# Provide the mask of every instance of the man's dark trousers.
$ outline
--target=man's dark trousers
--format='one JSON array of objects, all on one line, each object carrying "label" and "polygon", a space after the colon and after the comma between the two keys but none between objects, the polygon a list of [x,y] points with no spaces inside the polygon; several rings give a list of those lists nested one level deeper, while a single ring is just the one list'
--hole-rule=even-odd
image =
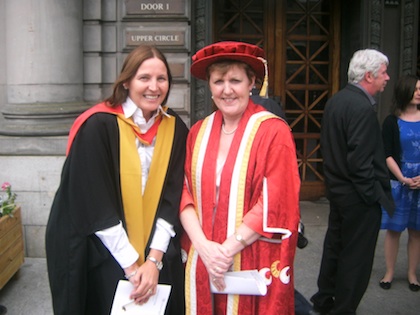
[{"label": "man's dark trousers", "polygon": [[381,222],[381,209],[379,203],[372,205],[361,203],[349,206],[341,206],[330,202],[329,224],[325,239],[318,283],[319,290],[311,299],[315,309],[332,314],[356,314],[356,310],[367,288],[369,281],[373,264],[375,249]]}]

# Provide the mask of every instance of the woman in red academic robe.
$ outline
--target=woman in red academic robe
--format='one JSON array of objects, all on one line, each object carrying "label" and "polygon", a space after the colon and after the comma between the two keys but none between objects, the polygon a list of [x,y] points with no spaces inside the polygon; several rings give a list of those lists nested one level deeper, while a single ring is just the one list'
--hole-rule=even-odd
[{"label": "woman in red academic robe", "polygon": [[[207,80],[217,110],[209,116],[192,127],[188,136],[185,169],[186,176],[180,210],[181,222],[185,230],[182,246],[186,253],[186,314],[210,315],[215,314],[294,314],[293,264],[298,233],[299,211],[299,189],[300,185],[294,141],[289,127],[286,122],[253,103],[249,96],[257,78],[264,78],[263,50],[256,46],[239,42],[221,42],[203,48],[194,55],[191,72],[196,78]],[[268,289],[266,296],[224,294],[225,284],[224,275],[227,271],[256,270],[261,274]],[[211,293],[211,282],[216,289],[215,293]]]}]

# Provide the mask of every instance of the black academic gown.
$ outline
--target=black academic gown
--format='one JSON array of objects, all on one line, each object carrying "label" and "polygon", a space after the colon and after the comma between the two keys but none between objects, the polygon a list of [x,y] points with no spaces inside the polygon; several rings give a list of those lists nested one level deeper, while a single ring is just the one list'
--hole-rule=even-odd
[{"label": "black academic gown", "polygon": [[[105,113],[97,113],[92,116],[82,125],[75,138],[68,156],[63,167],[60,186],[54,199],[46,231],[46,249],[48,273],[53,300],[54,314],[96,314],[109,314],[118,280],[124,279],[124,272],[108,250],[94,233],[116,225],[121,220],[125,227],[125,221],[120,186],[119,133],[116,115]],[[170,108],[167,113],[176,117],[175,136],[165,183],[156,213],[155,222],[158,216],[174,225],[177,236],[172,238],[163,260],[164,266],[160,273],[159,283],[172,284],[171,295],[166,314],[184,314],[184,271],[181,259],[179,240],[181,229],[179,218],[179,204],[183,183],[183,168],[185,156],[185,143],[188,129],[179,117]],[[146,255],[149,247],[146,245]],[[149,237],[149,243],[153,237]],[[151,235],[155,234],[153,229]]]}]

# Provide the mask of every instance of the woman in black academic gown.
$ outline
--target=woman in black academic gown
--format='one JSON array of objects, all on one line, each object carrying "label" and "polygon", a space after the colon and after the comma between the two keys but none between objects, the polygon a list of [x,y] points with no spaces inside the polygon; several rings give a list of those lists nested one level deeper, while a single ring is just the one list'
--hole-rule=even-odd
[{"label": "woman in black academic gown", "polygon": [[138,303],[144,303],[155,293],[158,282],[172,285],[171,295],[165,314],[184,314],[184,272],[181,260],[179,237],[181,232],[178,215],[179,204],[183,182],[183,168],[185,156],[185,140],[189,130],[177,114],[166,106],[172,79],[166,59],[159,50],[151,46],[139,46],[128,55],[113,89],[113,94],[104,102],[96,105],[77,118],[70,132],[66,160],[63,167],[61,182],[53,203],[46,231],[46,248],[48,271],[53,301],[54,314],[110,314],[115,290],[119,280],[127,278],[135,287],[130,296]]}]

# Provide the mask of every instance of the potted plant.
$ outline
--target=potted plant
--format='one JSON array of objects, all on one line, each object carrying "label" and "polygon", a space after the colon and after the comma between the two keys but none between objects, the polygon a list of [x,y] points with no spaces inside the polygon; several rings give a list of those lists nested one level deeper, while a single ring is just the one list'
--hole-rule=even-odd
[{"label": "potted plant", "polygon": [[24,261],[24,249],[22,225],[21,212],[20,207],[15,204],[15,202],[17,195],[12,192],[12,186],[6,182],[0,187],[3,193],[0,197],[0,288],[1,290],[4,286],[20,268]]}]

